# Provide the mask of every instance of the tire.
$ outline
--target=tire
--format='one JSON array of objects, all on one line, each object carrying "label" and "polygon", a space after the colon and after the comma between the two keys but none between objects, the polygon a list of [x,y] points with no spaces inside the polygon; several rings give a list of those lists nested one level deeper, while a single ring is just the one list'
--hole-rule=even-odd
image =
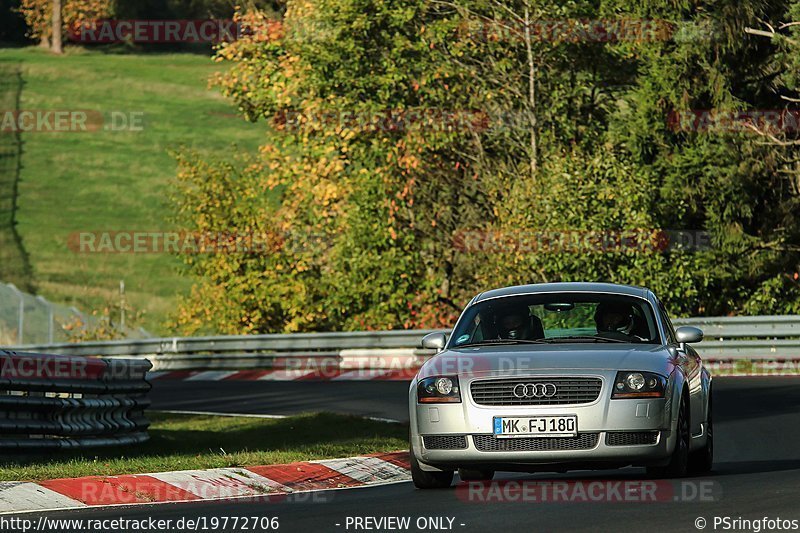
[{"label": "tire", "polygon": [[437,489],[448,488],[452,483],[454,475],[454,471],[429,472],[421,469],[412,449],[410,452],[410,462],[411,466],[412,480],[416,488],[421,489]]},{"label": "tire", "polygon": [[681,400],[681,404],[679,410],[677,428],[678,438],[668,463],[664,466],[652,467],[647,467],[647,473],[653,477],[662,478],[678,478],[685,477],[688,470],[690,439],[691,439],[689,423],[688,408],[688,400],[685,393]]},{"label": "tire", "polygon": [[691,453],[689,459],[689,471],[692,473],[701,474],[711,471],[713,464],[713,398],[713,394],[709,390],[708,411],[706,424],[707,440],[705,446],[701,449]]},{"label": "tire", "polygon": [[495,473],[494,470],[488,469],[471,469],[459,468],[458,470],[459,476],[462,481],[488,481],[493,479]]}]

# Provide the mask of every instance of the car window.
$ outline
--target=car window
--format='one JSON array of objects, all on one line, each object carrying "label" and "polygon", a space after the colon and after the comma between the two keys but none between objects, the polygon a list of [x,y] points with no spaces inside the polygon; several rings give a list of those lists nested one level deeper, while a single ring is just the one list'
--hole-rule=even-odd
[{"label": "car window", "polygon": [[659,312],[661,315],[661,319],[664,325],[665,329],[668,339],[668,343],[671,344],[677,343],[677,339],[674,327],[665,308],[659,300],[658,305]]},{"label": "car window", "polygon": [[547,293],[496,298],[477,303],[470,307],[457,325],[453,335],[453,346],[492,340],[536,340],[563,339],[567,337],[599,337],[611,341],[615,340],[642,343],[660,343],[654,312],[649,302],[640,298],[614,294],[582,293]]}]

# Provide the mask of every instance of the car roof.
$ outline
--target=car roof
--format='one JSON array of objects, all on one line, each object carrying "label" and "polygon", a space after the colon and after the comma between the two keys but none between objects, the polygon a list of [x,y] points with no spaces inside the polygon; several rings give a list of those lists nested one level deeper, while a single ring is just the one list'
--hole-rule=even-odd
[{"label": "car roof", "polygon": [[632,296],[647,299],[647,296],[650,291],[642,287],[609,283],[587,282],[561,282],[557,283],[551,283],[533,284],[513,286],[495,289],[484,292],[475,297],[472,303],[476,303],[487,299],[524,294],[556,292],[585,292],[608,293]]}]

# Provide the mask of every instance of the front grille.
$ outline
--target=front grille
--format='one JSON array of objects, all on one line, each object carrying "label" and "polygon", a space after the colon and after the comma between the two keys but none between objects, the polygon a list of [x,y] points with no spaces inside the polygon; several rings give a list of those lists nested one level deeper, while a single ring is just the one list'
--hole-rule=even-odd
[{"label": "front grille", "polygon": [[473,441],[477,450],[485,452],[509,452],[571,450],[584,450],[593,448],[598,444],[599,433],[582,433],[575,437],[557,437],[543,438],[539,437],[523,438],[497,438],[493,435],[472,435]]},{"label": "front grille", "polygon": [[462,435],[430,435],[428,436],[423,436],[423,440],[425,448],[431,450],[465,449],[467,448],[466,436]]},{"label": "front grille", "polygon": [[[598,398],[602,387],[602,381],[598,378],[549,378],[540,377],[536,378],[511,378],[475,381],[471,384],[470,391],[474,402],[479,405],[500,406],[529,405],[573,405],[593,402]],[[518,385],[534,385],[537,384],[554,384],[557,392],[551,397],[541,397],[519,398],[514,395],[514,388]]]},{"label": "front grille", "polygon": [[612,446],[648,445],[656,444],[658,437],[658,431],[645,431],[643,432],[611,432],[607,433],[606,440],[607,445]]}]

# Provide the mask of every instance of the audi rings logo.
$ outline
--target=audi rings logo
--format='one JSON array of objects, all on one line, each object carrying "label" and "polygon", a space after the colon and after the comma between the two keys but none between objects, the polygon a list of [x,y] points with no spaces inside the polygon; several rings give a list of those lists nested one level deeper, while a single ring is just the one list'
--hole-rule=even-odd
[{"label": "audi rings logo", "polygon": [[556,385],[552,383],[528,383],[526,384],[518,384],[514,387],[513,392],[514,396],[518,398],[550,398],[556,395],[557,391]]}]

